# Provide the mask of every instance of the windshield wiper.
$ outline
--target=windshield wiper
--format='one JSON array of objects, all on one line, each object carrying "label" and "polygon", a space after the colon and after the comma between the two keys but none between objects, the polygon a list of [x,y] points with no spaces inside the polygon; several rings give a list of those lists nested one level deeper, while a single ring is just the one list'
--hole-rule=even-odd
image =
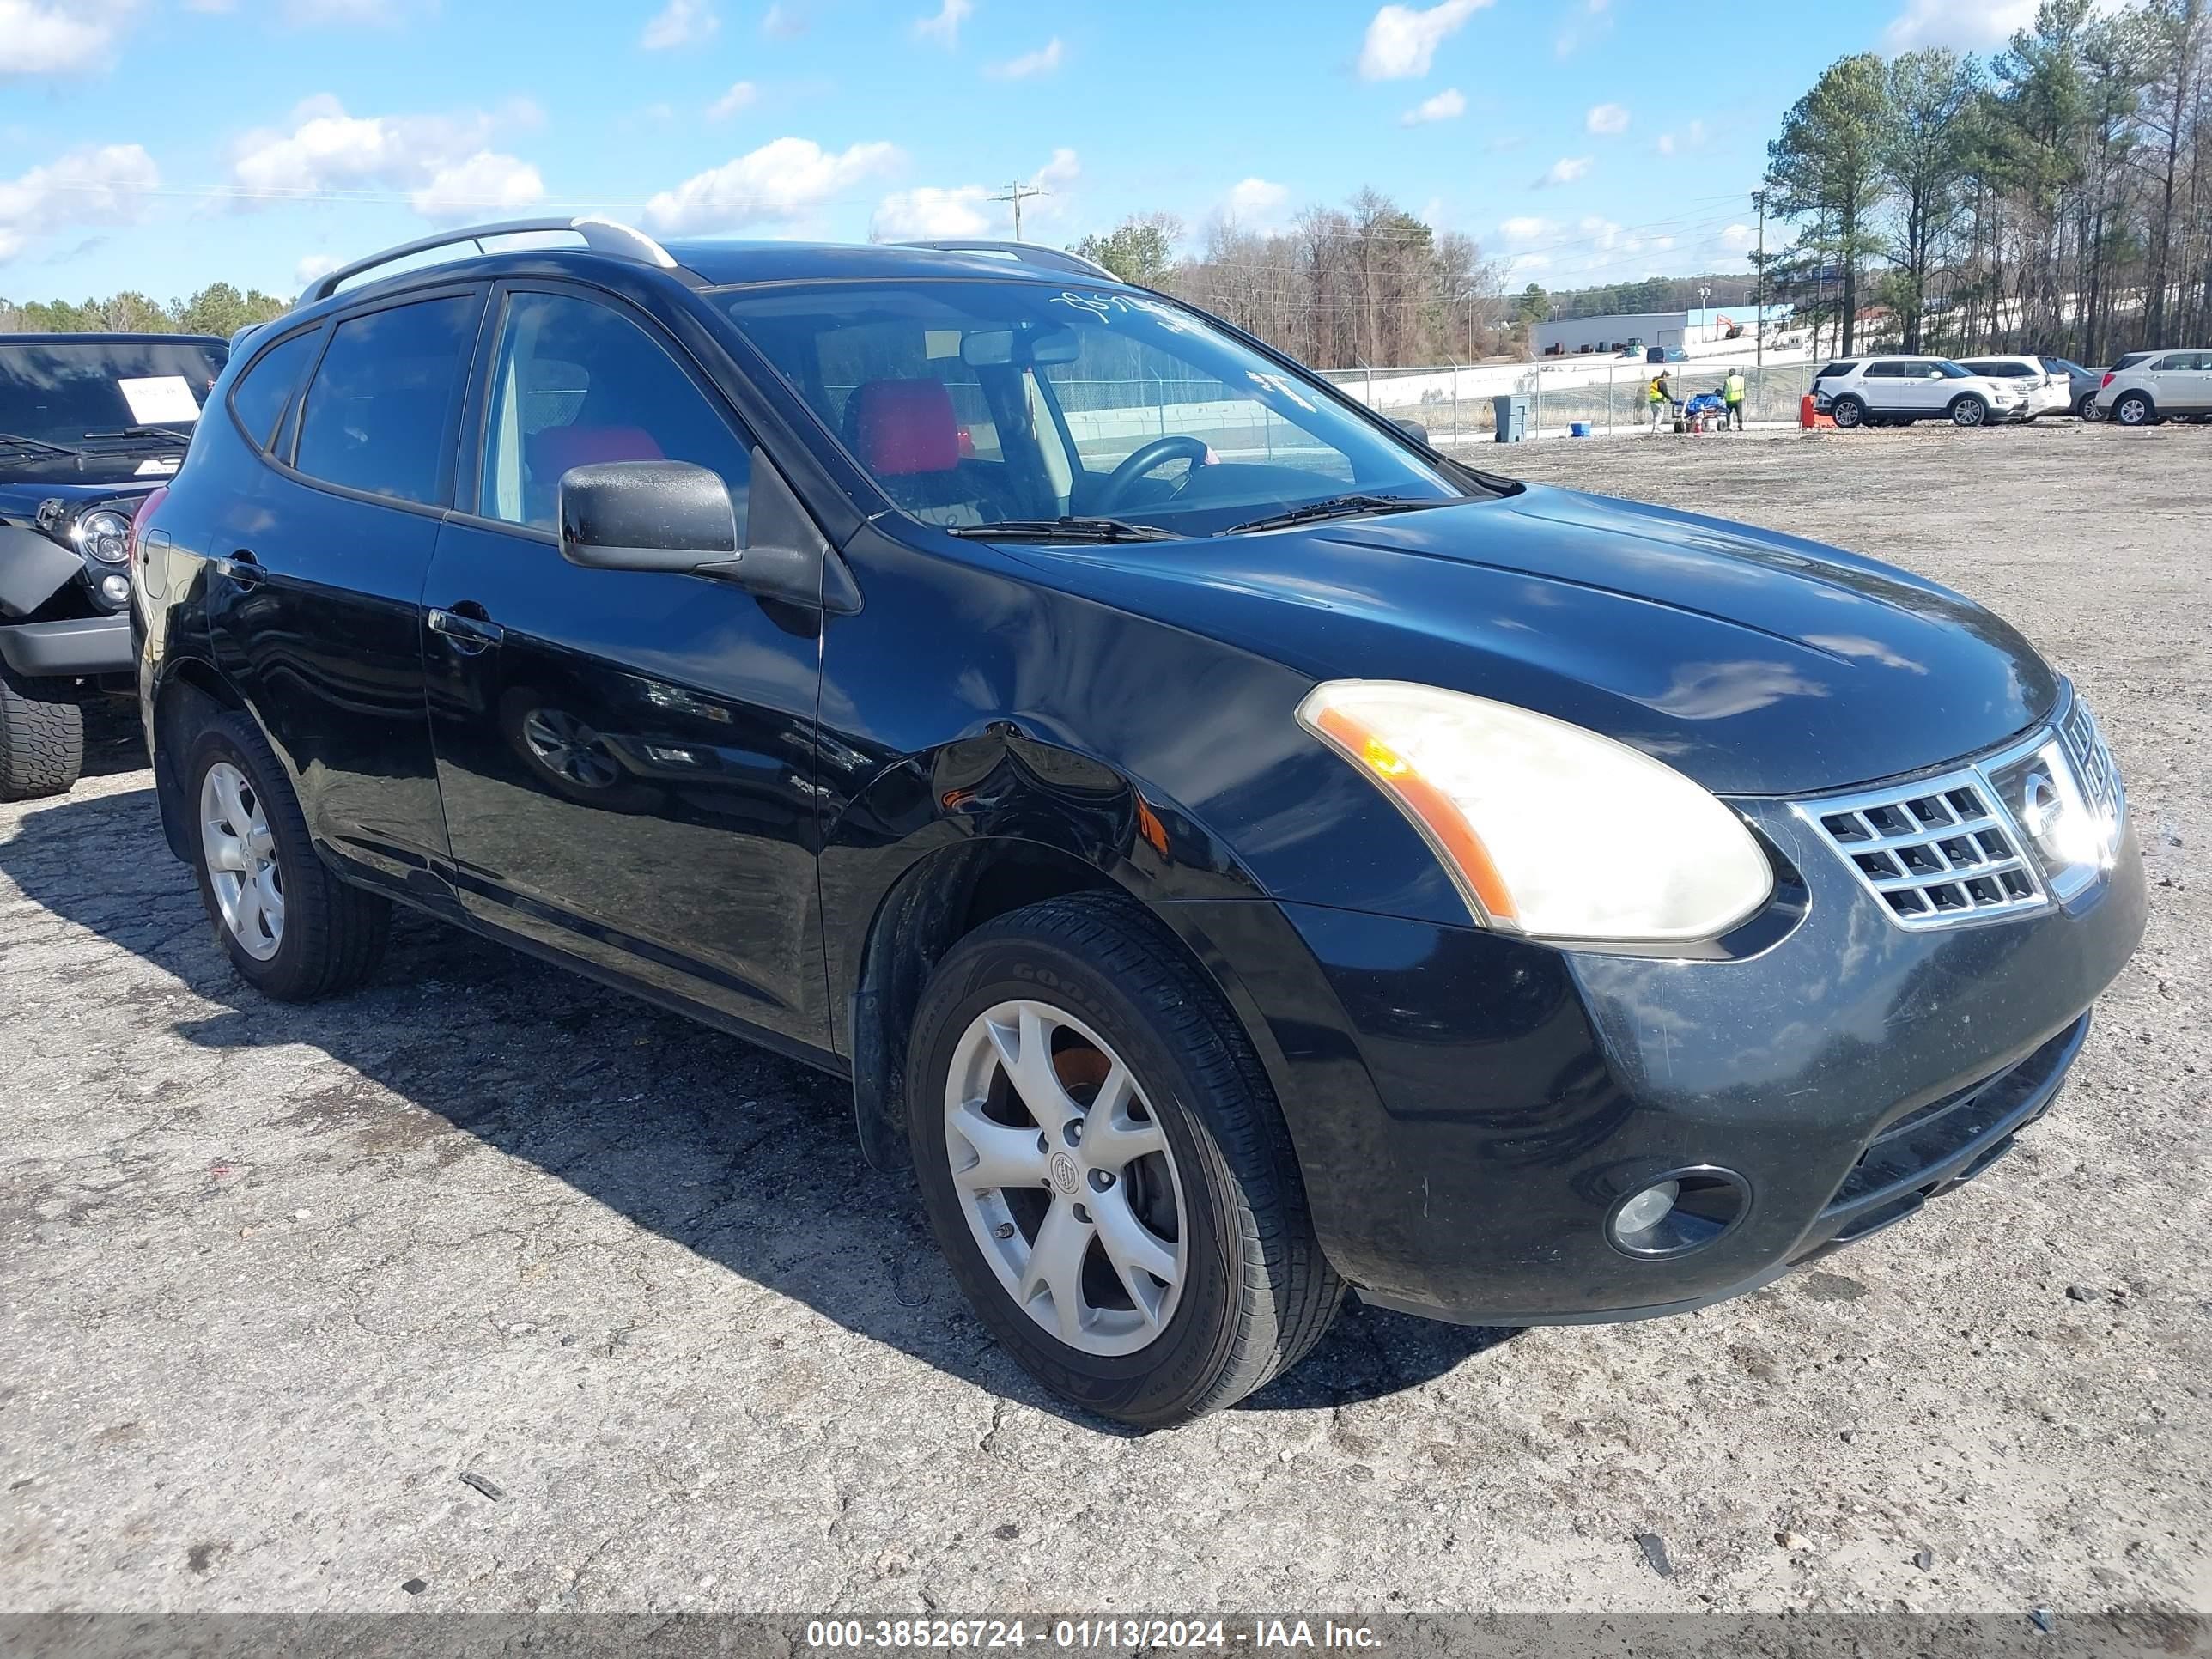
[{"label": "windshield wiper", "polygon": [[1310,503],[1230,526],[1218,534],[1237,534],[1362,514],[1398,512],[1444,505],[1445,501],[1384,497],[1363,494],[1348,494]]},{"label": "windshield wiper", "polygon": [[82,435],[88,440],[145,439],[161,439],[180,445],[189,445],[190,434],[163,426],[136,425],[118,429],[87,432]]},{"label": "windshield wiper", "polygon": [[70,446],[9,433],[0,432],[0,445],[15,448],[39,450],[65,456],[81,456],[86,453]]},{"label": "windshield wiper", "polygon": [[951,534],[971,538],[1108,543],[1182,539],[1172,532],[1111,518],[1063,517],[1054,519],[1015,519],[980,525],[950,526]]}]

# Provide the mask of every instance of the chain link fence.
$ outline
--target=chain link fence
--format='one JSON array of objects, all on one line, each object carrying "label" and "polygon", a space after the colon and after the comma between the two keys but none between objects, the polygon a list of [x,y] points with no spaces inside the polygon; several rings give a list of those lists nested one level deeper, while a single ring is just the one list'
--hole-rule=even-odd
[{"label": "chain link fence", "polygon": [[[1648,386],[1662,366],[1627,360],[1571,360],[1557,364],[1448,366],[1403,369],[1323,371],[1322,376],[1389,418],[1419,422],[1438,445],[1495,441],[1494,398],[1520,394],[1528,398],[1528,435],[1565,435],[1575,422],[1585,423],[1594,436],[1650,426]],[[1699,359],[1663,365],[1678,402],[1705,392],[1717,392],[1731,368],[1744,374],[1747,422],[1795,423],[1817,366],[1808,360],[1761,366],[1728,360]]]}]

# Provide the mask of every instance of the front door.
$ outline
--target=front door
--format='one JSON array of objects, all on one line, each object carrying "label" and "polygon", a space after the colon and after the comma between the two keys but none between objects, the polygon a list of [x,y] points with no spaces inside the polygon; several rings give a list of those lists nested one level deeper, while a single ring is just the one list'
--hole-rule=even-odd
[{"label": "front door", "polygon": [[[207,538],[210,639],[219,665],[256,710],[293,776],[311,830],[363,875],[436,902],[445,893],[433,870],[447,851],[427,720],[418,605],[452,482],[453,437],[483,307],[484,289],[475,286],[356,313],[336,322],[295,410],[287,408],[251,487],[224,500]],[[258,364],[240,391],[258,384]]]},{"label": "front door", "polygon": [[562,558],[556,532],[558,478],[568,468],[593,461],[665,459],[702,464],[722,474],[743,526],[750,447],[732,411],[671,340],[606,295],[551,286],[506,290],[482,389],[480,462],[461,489],[464,508],[441,528],[423,596],[431,724],[455,874],[463,904],[485,921],[800,1042],[828,1046],[815,877],[819,817],[814,754],[821,617],[703,576],[583,568]]}]

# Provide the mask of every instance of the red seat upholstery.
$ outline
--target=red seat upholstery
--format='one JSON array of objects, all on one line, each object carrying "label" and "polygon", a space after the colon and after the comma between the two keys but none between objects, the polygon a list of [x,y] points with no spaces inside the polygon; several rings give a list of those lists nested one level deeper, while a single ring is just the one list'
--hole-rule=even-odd
[{"label": "red seat upholstery", "polygon": [[530,435],[526,441],[529,467],[534,477],[550,483],[573,467],[593,463],[665,459],[664,452],[650,434],[635,426],[582,426],[549,427]]},{"label": "red seat upholstery", "polygon": [[936,380],[885,380],[863,383],[853,393],[854,407],[848,425],[856,439],[858,458],[878,477],[944,472],[956,469],[960,459],[960,432],[948,388]]}]

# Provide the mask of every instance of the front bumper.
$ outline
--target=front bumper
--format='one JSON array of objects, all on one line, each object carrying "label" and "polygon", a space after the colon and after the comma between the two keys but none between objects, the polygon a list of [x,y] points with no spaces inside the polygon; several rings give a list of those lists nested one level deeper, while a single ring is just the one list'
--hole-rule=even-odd
[{"label": "front bumper", "polygon": [[[2054,1097],[2084,1038],[2088,1006],[2133,952],[2145,923],[2148,887],[2131,830],[2110,874],[2066,906],[2029,916],[1917,933],[1893,925],[1830,850],[1781,804],[1740,803],[1804,878],[1803,912],[1784,934],[1733,959],[1685,960],[1560,951],[1481,931],[1307,906],[1244,903],[1162,906],[1230,993],[1273,1076],[1299,1155],[1316,1228],[1330,1260],[1370,1302],[1457,1322],[1508,1325],[1618,1320],[1682,1311],[1750,1290],[1824,1251],[1881,1230],[1993,1162]],[[1611,1243],[1605,1224],[1619,1202],[1669,1172],[1713,1165],[1741,1177],[1749,1201],[1730,1230],[1694,1253],[1667,1259],[1635,1258]]]},{"label": "front bumper", "polygon": [[31,623],[0,623],[0,659],[15,673],[30,678],[94,676],[132,673],[137,656],[128,615],[120,612],[109,616]]}]

